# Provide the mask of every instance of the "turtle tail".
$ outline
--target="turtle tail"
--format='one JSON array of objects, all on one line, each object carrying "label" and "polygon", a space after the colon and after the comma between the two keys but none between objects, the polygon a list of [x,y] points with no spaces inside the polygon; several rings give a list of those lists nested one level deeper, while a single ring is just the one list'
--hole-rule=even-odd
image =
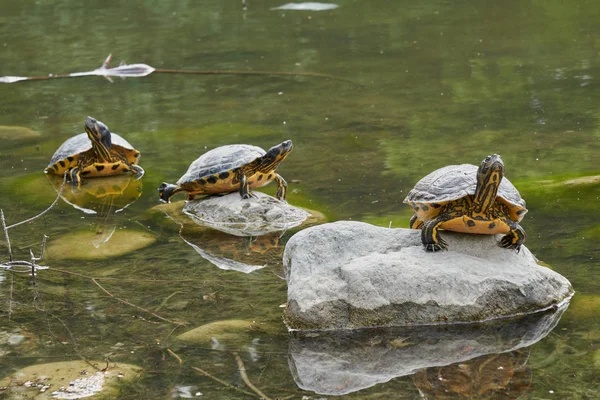
[{"label": "turtle tail", "polygon": [[166,203],[170,203],[170,198],[177,192],[183,190],[179,186],[163,182],[158,189],[159,193],[160,200]]}]

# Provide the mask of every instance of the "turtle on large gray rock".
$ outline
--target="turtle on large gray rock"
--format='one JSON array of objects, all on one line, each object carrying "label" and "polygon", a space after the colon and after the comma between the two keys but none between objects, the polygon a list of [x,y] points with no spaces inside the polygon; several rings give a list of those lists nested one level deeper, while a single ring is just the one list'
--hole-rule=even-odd
[{"label": "turtle on large gray rock", "polygon": [[290,329],[325,329],[468,322],[480,321],[539,311],[557,305],[572,295],[573,290],[568,280],[559,274],[538,264],[536,259],[524,245],[519,252],[508,252],[496,245],[497,235],[475,235],[447,232],[445,236],[452,246],[448,252],[427,253],[423,251],[420,232],[416,230],[382,228],[359,222],[342,221],[309,228],[293,236],[286,245],[283,258],[288,288],[288,298],[285,318]]}]

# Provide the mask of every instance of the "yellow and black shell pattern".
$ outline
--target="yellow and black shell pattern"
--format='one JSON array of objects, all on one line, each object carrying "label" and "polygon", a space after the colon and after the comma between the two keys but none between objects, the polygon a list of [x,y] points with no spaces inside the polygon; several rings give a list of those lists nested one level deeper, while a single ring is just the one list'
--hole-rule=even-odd
[{"label": "yellow and black shell pattern", "polygon": [[[190,165],[187,171],[177,182],[178,185],[192,191],[197,190],[201,190],[209,192],[231,191],[234,186],[233,182],[235,169],[246,165],[258,158],[262,157],[267,153],[261,148],[256,146],[243,144],[233,144],[219,147],[209,151],[198,158]],[[270,180],[265,180],[264,184],[270,183]],[[263,185],[250,185],[258,187]]]},{"label": "yellow and black shell pattern", "polygon": [[[477,172],[479,167],[471,164],[463,164],[459,165],[452,165],[441,168],[427,175],[417,182],[415,186],[408,194],[403,202],[410,205],[415,215],[422,221],[427,221],[435,217],[445,204],[465,197],[474,195],[477,185]],[[506,205],[510,219],[519,223],[527,212],[526,203],[516,188],[505,176],[500,183],[496,200]]]},{"label": "yellow and black shell pattern", "polygon": [[[65,171],[77,165],[80,155],[92,149],[92,144],[87,133],[84,132],[68,139],[58,148],[52,157],[48,166],[45,172],[51,172],[58,175],[62,175]],[[126,159],[129,164],[137,165],[141,153],[133,147],[126,139],[111,131],[111,145],[110,152],[119,154],[121,158]],[[104,173],[100,173],[97,175],[111,175],[111,170]],[[119,173],[122,171],[116,171],[113,173]]]}]

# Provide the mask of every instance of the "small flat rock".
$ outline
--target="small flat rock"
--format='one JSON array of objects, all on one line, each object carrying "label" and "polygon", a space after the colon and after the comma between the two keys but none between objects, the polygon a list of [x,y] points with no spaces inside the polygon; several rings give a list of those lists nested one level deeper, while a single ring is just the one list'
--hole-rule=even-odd
[{"label": "small flat rock", "polygon": [[41,135],[40,133],[26,127],[14,126],[0,126],[0,140],[11,140],[15,141],[39,138]]},{"label": "small flat rock", "polygon": [[102,394],[108,398],[116,398],[118,393],[117,386],[119,382],[128,381],[139,375],[140,368],[133,365],[121,363],[109,363],[107,371],[100,370],[107,367],[106,361],[89,361],[75,360],[33,365],[19,370],[0,380],[0,386],[11,386],[5,393],[8,399],[80,399]]},{"label": "small flat rock", "polygon": [[210,227],[226,233],[238,236],[258,236],[273,232],[289,229],[301,224],[311,215],[304,210],[293,206],[285,202],[280,201],[273,197],[263,193],[254,191],[255,198],[243,199],[237,192],[222,196],[212,196],[187,202],[182,211],[200,225]]},{"label": "small flat rock", "polygon": [[594,176],[588,176],[574,179],[568,180],[564,182],[564,185],[569,186],[590,185],[594,185],[600,183],[600,175],[596,175]]},{"label": "small flat rock", "polygon": [[255,321],[249,320],[223,320],[209,323],[183,333],[176,338],[179,342],[190,345],[209,345],[214,349],[221,349],[244,346],[249,342],[257,335],[266,334],[272,335],[278,331],[278,327],[272,326]]},{"label": "small flat rock", "polygon": [[557,305],[572,295],[573,290],[568,280],[550,269],[539,265],[529,250],[523,246],[519,253],[498,247],[497,242],[502,235],[472,235],[443,231],[442,235],[449,245],[449,251],[430,253],[424,251],[418,230],[381,228],[366,223],[343,221],[309,228],[293,236],[286,245],[283,258],[288,288],[288,300],[285,317],[290,329],[326,329],[468,322],[481,321],[539,311]]},{"label": "small flat rock", "polygon": [[112,258],[143,248],[150,245],[156,241],[155,237],[149,233],[133,230],[119,229],[115,229],[115,226],[107,226],[103,232],[87,230],[78,231],[55,238],[50,238],[48,242],[47,252],[49,259],[84,259],[88,260]]}]

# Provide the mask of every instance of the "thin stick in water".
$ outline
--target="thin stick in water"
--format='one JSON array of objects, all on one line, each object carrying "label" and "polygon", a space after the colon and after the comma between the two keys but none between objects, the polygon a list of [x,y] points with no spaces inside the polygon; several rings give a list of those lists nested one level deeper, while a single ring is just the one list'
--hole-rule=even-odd
[{"label": "thin stick in water", "polygon": [[254,397],[256,397],[256,395],[250,392],[248,392],[242,389],[240,389],[220,379],[201,369],[197,367],[192,367],[192,369],[204,375],[225,386],[234,390],[245,394]]},{"label": "thin stick in water", "polygon": [[6,229],[10,229],[17,226],[30,222],[40,217],[52,209],[59,200],[62,193],[66,184],[67,174],[65,173],[63,177],[63,181],[61,186],[58,192],[57,196],[53,202],[47,209],[36,215],[35,216],[23,221],[14,224],[7,227],[6,228]]},{"label": "thin stick in water", "polygon": [[0,210],[0,217],[7,244],[9,255],[9,261],[12,262],[13,258],[11,246],[8,231],[8,229],[6,225],[5,218],[3,211],[4,210]]},{"label": "thin stick in water", "polygon": [[240,374],[245,383],[250,389],[256,393],[263,399],[267,400],[271,400],[270,398],[252,384],[248,377],[246,373],[246,370],[242,360],[240,357],[237,352],[232,352],[232,354],[236,360]]},{"label": "thin stick in water", "polygon": [[185,325],[185,323],[171,320],[163,317],[159,315],[144,308],[129,302],[121,298],[115,296],[103,287],[95,278],[91,278],[91,281],[95,284],[105,293],[110,297],[111,297],[126,305],[133,307],[137,309],[145,312],[161,320],[177,325]]}]

